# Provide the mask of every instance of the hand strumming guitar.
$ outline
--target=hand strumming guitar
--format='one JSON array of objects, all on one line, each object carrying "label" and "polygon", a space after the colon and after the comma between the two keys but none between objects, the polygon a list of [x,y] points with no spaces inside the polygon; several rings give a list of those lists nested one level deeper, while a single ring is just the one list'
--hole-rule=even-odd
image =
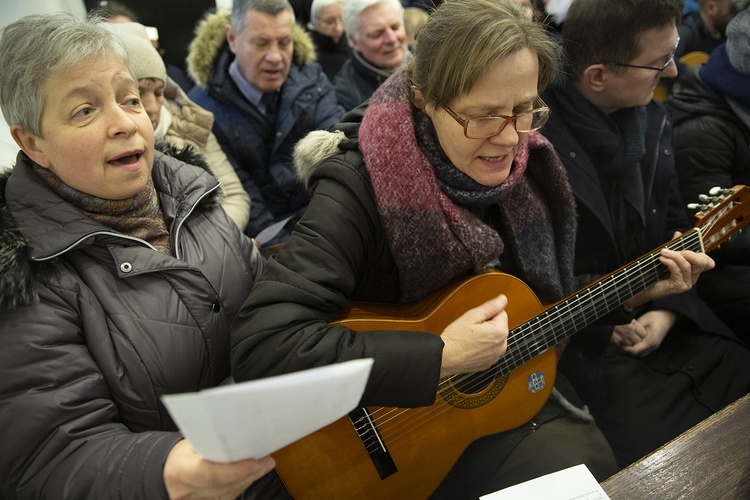
[{"label": "hand strumming guitar", "polygon": [[490,368],[506,351],[509,330],[508,325],[508,317],[505,310],[508,300],[506,296],[501,295],[496,298],[468,311],[447,326],[441,334],[444,344],[440,376],[445,377],[453,374],[480,371]]}]

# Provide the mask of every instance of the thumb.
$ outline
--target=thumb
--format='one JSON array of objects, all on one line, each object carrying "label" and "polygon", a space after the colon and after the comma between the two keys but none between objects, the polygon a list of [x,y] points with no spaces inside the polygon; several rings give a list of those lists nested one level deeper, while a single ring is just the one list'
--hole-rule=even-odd
[{"label": "thumb", "polygon": [[470,310],[464,315],[474,323],[479,323],[491,320],[504,311],[505,307],[507,306],[508,300],[505,295],[502,294],[497,297],[490,300]]}]

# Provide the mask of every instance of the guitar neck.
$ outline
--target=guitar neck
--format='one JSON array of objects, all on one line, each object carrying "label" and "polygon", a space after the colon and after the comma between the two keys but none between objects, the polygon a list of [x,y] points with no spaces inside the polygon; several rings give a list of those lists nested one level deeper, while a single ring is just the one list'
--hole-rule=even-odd
[{"label": "guitar neck", "polygon": [[590,325],[619,307],[626,301],[658,281],[669,276],[668,269],[659,261],[660,249],[704,251],[700,228],[694,228],[681,236],[595,282],[545,310],[545,312],[519,325],[510,332],[506,354],[498,362],[497,371],[502,376],[535,357],[574,333]]}]

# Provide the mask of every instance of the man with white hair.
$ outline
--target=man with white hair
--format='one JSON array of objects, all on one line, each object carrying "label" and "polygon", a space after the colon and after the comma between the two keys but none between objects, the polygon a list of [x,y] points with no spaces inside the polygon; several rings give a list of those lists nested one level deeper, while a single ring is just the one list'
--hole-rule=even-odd
[{"label": "man with white hair", "polygon": [[347,110],[352,109],[368,99],[380,85],[393,71],[410,57],[408,49],[403,18],[404,9],[399,0],[345,0],[343,12],[344,28],[352,49],[352,55],[344,64],[333,81],[339,104]]}]

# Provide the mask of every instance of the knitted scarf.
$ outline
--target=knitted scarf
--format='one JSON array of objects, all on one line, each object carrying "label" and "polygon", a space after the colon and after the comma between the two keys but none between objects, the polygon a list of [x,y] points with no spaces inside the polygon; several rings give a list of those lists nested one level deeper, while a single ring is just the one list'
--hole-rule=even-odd
[{"label": "knitted scarf", "polygon": [[160,207],[158,197],[152,179],[149,179],[144,189],[131,198],[120,200],[111,200],[99,198],[82,192],[66,184],[58,177],[47,169],[34,165],[34,170],[50,187],[59,197],[81,210],[85,215],[109,228],[126,235],[147,241],[161,253],[171,254],[171,248],[168,229]]},{"label": "knitted scarf", "polygon": [[[411,105],[406,67],[401,67],[372,96],[359,130],[359,146],[372,181],[378,208],[400,276],[403,303],[418,300],[456,277],[481,271],[496,264],[507,245],[514,249],[521,276],[543,302],[556,300],[573,291],[572,269],[575,228],[575,211],[572,194],[563,168],[549,143],[539,134],[533,133],[521,144],[508,179],[498,188],[484,188],[462,175],[447,175],[448,170],[456,170],[440,147],[430,121]],[[505,234],[500,235],[497,228],[489,226],[463,206],[467,201],[476,205],[499,204]],[[454,196],[449,196],[441,186]]]},{"label": "knitted scarf", "polygon": [[563,77],[560,82],[552,91],[560,105],[560,113],[576,140],[582,145],[592,162],[596,165],[610,210],[610,215],[620,249],[626,259],[630,260],[644,253],[642,249],[645,239],[645,191],[640,163],[645,154],[646,109],[640,106],[621,109],[608,116],[603,113],[578,92],[569,77]]}]

